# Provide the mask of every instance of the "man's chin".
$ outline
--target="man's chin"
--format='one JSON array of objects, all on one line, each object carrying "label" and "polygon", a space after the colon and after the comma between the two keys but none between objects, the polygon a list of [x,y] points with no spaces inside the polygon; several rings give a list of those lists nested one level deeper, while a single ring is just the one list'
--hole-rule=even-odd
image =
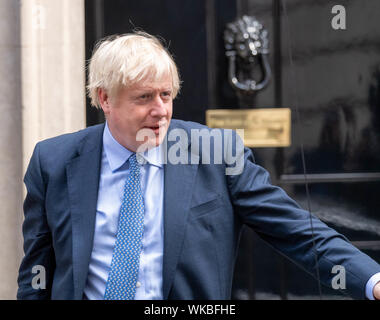
[{"label": "man's chin", "polygon": [[157,138],[151,139],[150,139],[146,141],[137,148],[138,153],[139,152],[143,152],[147,150],[152,149],[159,146],[159,145],[163,143],[164,139],[159,136],[155,137]]},{"label": "man's chin", "polygon": [[155,140],[156,141],[154,141],[151,143],[155,145],[152,147],[156,147],[163,143],[165,135],[163,136],[159,135],[161,136],[157,136]]}]

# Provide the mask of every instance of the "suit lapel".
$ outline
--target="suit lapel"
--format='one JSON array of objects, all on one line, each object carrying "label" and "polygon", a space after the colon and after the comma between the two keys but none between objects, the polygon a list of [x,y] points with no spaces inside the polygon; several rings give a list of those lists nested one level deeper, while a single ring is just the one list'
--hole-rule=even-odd
[{"label": "suit lapel", "polygon": [[[163,269],[163,298],[167,299],[170,291],[179,257],[182,249],[187,218],[189,210],[193,185],[195,181],[198,164],[182,164],[172,165],[168,160],[164,170],[164,246]],[[167,145],[167,151],[175,143],[169,141]],[[172,124],[169,130],[173,128]]]},{"label": "suit lapel", "polygon": [[72,222],[72,239],[73,261],[74,299],[82,299],[83,292],[87,276],[89,263],[92,250],[95,224],[98,190],[100,172],[102,148],[102,137],[104,126],[103,124],[92,129],[82,142],[78,150],[79,155],[68,163],[66,167],[67,179]]}]

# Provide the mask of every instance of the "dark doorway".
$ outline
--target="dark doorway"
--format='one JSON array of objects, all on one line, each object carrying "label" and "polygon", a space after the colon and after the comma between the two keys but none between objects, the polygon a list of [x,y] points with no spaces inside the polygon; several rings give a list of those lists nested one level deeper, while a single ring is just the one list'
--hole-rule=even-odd
[{"label": "dark doorway", "polygon": [[[254,15],[269,32],[269,57],[272,74],[271,82],[250,101],[244,101],[246,108],[287,107],[292,109],[292,145],[286,148],[257,148],[253,150],[257,162],[271,173],[273,183],[279,185],[304,208],[310,210],[325,222],[345,235],[357,246],[376,260],[380,262],[380,216],[378,212],[380,183],[380,57],[380,30],[377,26],[380,3],[372,0],[346,1],[347,30],[335,30],[331,27],[332,9],[336,2],[331,0],[181,0],[134,1],[112,0],[86,0],[86,59],[90,57],[94,44],[102,37],[117,33],[126,33],[138,28],[164,38],[179,67],[184,86],[174,104],[174,118],[205,123],[205,110],[213,108],[237,108],[243,104],[228,83],[223,34],[226,24],[243,15]],[[321,297],[341,299],[346,298],[335,290],[320,287],[314,278],[281,256],[260,239],[252,230],[244,229],[236,267],[232,299],[317,299]],[[102,113],[90,107],[87,100],[87,126],[104,121]],[[305,189],[305,172],[308,184]]]}]

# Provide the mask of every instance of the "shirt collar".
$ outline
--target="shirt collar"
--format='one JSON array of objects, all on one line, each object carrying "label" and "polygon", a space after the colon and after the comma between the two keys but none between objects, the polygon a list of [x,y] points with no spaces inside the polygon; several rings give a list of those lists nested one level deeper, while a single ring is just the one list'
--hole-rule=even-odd
[{"label": "shirt collar", "polygon": [[[113,172],[119,169],[129,158],[133,153],[133,152],[129,150],[120,144],[112,135],[106,122],[103,134],[103,147],[107,157],[110,167]],[[150,164],[162,168],[163,159],[162,150],[162,144],[140,155]]]}]

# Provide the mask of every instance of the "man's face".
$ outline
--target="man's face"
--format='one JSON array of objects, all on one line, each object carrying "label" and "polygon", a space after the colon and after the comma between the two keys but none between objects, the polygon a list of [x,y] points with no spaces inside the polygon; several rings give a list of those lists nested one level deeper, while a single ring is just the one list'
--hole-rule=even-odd
[{"label": "man's face", "polygon": [[[157,82],[148,80],[119,90],[117,96],[111,98],[102,90],[98,91],[103,111],[105,113],[108,125],[113,136],[119,143],[131,151],[136,152],[137,148],[142,144],[154,147],[162,143],[169,126],[172,115],[172,106],[173,98],[172,79],[168,76]],[[137,133],[148,132],[145,136],[150,136],[142,141],[136,141]]]}]

